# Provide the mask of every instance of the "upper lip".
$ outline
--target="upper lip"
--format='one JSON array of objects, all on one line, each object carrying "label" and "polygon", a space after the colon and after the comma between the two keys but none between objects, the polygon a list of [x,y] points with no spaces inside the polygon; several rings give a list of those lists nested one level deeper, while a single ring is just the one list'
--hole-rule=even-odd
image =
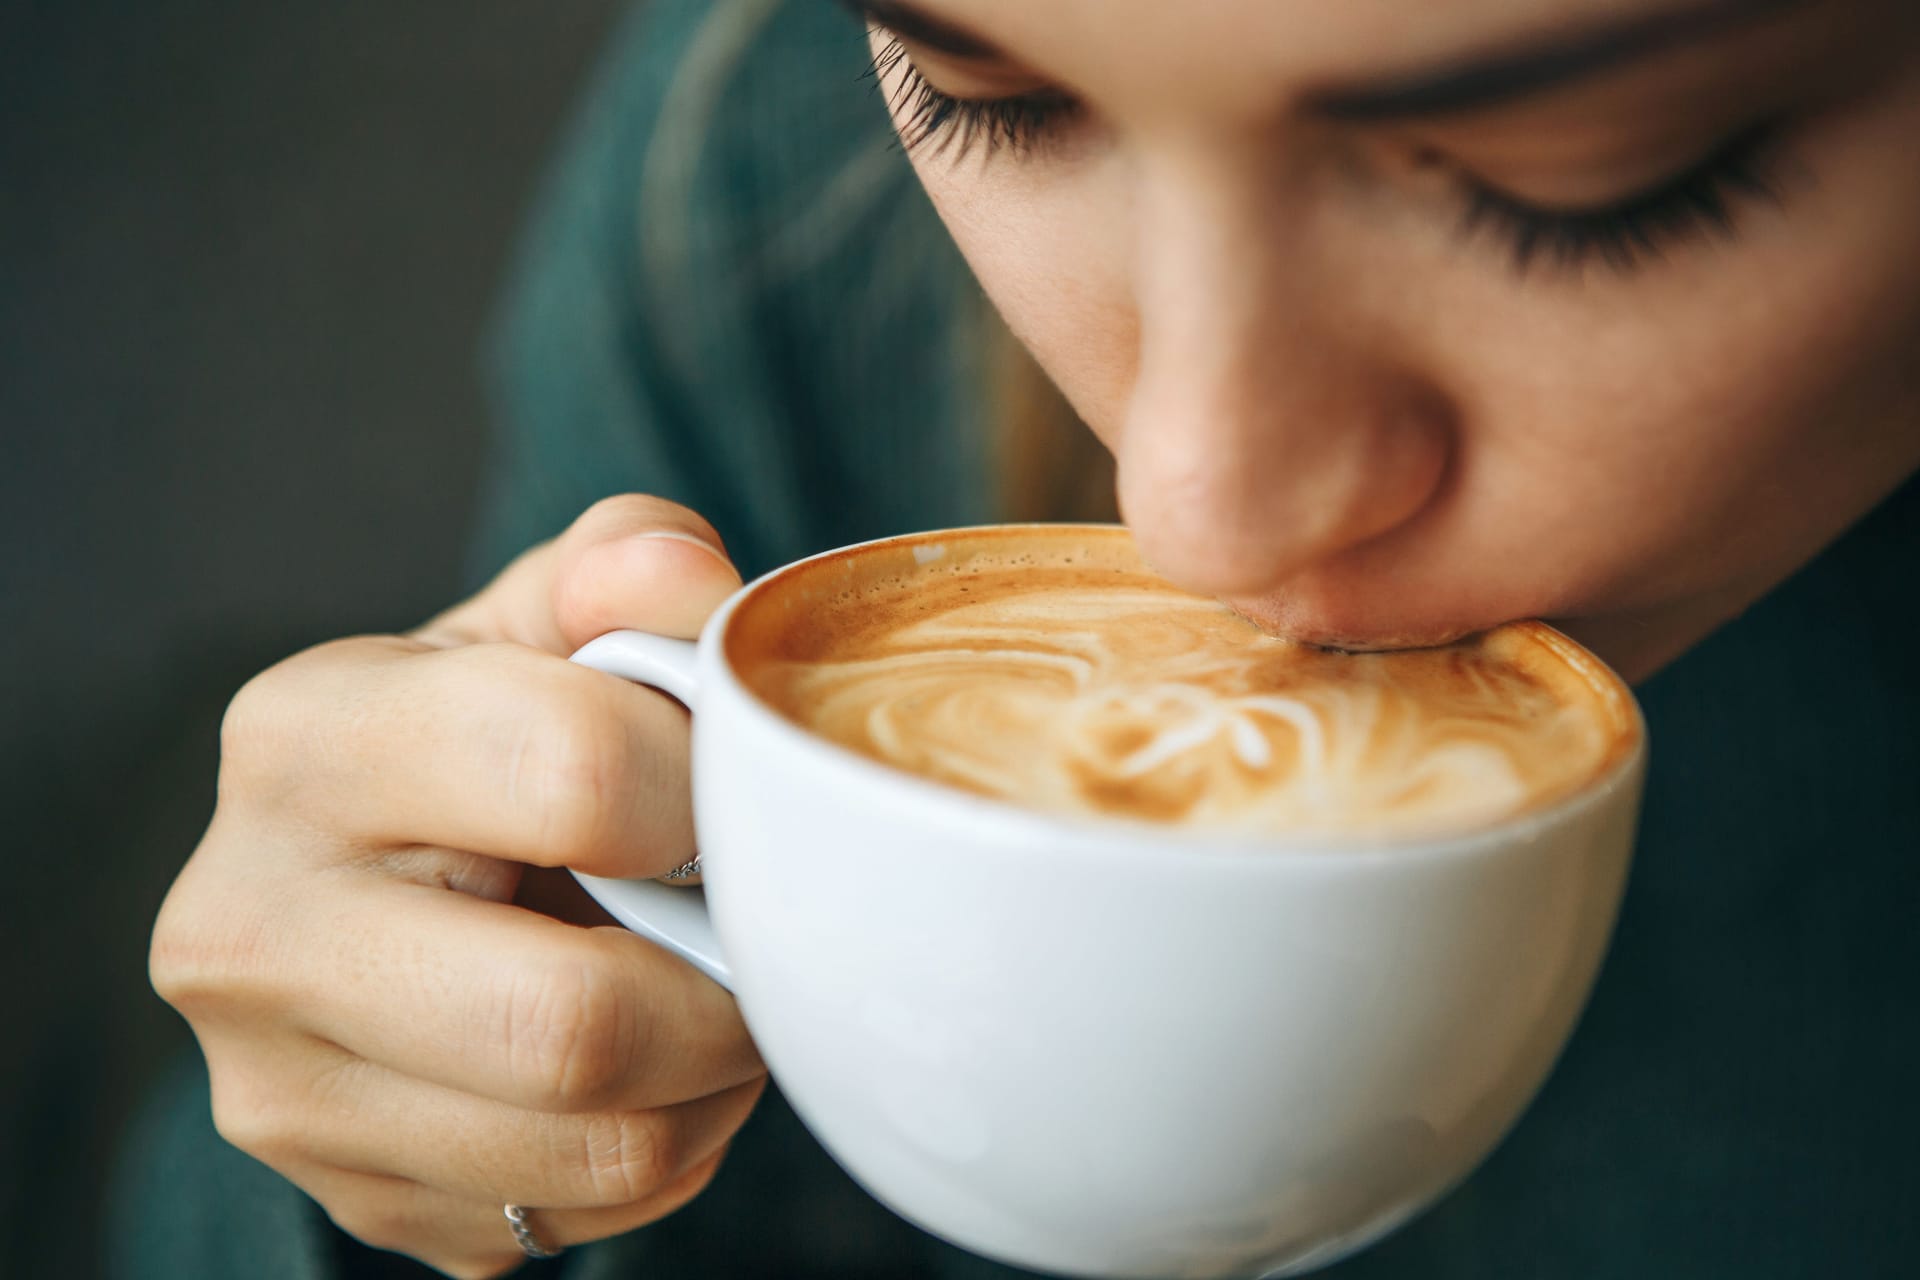
[{"label": "upper lip", "polygon": [[1433,624],[1416,627],[1345,627],[1317,622],[1309,616],[1289,616],[1263,601],[1229,599],[1224,603],[1264,631],[1283,638],[1328,649],[1362,652],[1438,647],[1491,628],[1494,624]]}]

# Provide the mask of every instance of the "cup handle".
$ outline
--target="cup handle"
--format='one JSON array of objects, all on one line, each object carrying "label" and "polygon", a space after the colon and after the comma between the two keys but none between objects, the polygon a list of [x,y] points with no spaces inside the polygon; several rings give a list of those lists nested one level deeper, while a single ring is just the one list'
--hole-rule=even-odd
[{"label": "cup handle", "polygon": [[[730,971],[706,910],[703,889],[676,887],[658,881],[603,878],[575,871],[573,876],[619,923],[681,957],[724,987],[732,989]],[[658,689],[695,711],[698,689],[695,666],[697,644],[633,631],[616,631],[594,638],[571,656],[573,662]]]}]

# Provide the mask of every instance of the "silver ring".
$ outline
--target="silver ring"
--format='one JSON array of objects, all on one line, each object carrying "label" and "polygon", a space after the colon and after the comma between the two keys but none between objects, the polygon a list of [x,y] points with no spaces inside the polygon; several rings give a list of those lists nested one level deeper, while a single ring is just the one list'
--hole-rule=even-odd
[{"label": "silver ring", "polygon": [[528,1220],[530,1211],[519,1205],[508,1203],[503,1206],[504,1215],[516,1242],[527,1257],[535,1259],[546,1259],[560,1256],[565,1250],[559,1247],[549,1248],[537,1236]]},{"label": "silver ring", "polygon": [[701,869],[701,856],[697,853],[692,859],[660,877],[664,881],[678,881],[699,874]]}]

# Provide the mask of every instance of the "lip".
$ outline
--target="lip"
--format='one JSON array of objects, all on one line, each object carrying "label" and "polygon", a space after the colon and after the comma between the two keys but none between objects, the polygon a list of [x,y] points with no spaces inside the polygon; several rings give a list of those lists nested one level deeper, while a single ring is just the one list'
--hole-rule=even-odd
[{"label": "lip", "polygon": [[1501,618],[1467,623],[1436,624],[1407,629],[1391,629],[1356,625],[1328,617],[1284,591],[1257,598],[1227,598],[1222,603],[1266,633],[1295,642],[1343,652],[1377,652],[1440,647],[1489,630],[1520,618]]}]

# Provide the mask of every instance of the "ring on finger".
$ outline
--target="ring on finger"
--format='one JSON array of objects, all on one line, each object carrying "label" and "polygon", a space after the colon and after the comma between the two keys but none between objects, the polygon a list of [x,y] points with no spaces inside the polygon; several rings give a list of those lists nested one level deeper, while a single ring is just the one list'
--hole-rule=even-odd
[{"label": "ring on finger", "polygon": [[516,1204],[508,1203],[503,1206],[503,1213],[516,1242],[528,1258],[543,1259],[558,1257],[565,1251],[563,1247],[548,1247],[538,1236],[529,1222],[530,1210]]}]

